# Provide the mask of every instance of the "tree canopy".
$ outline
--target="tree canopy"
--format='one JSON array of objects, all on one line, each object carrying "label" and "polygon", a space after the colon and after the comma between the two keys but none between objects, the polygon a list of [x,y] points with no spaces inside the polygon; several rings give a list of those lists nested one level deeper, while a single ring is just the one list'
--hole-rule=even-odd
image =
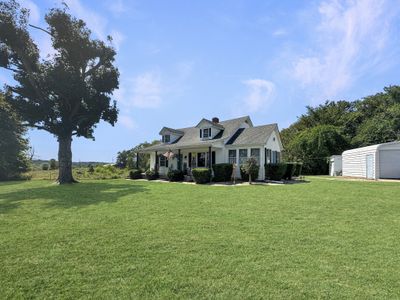
[{"label": "tree canopy", "polygon": [[[55,8],[50,10],[44,17],[48,27],[44,29],[35,26],[31,26],[50,36],[55,53],[44,59],[40,59],[39,50],[30,35],[28,21],[29,11],[23,8],[14,0],[0,2],[0,67],[7,69],[13,74],[16,84],[6,86],[7,101],[13,105],[27,126],[47,131],[57,137],[59,144],[59,183],[66,183],[73,182],[72,171],[72,159],[71,144],[73,135],[94,139],[94,129],[97,123],[102,120],[114,125],[117,120],[118,112],[115,101],[112,101],[112,93],[118,86],[119,73],[114,64],[116,52],[112,46],[104,42],[91,37],[91,32],[86,26],[85,22],[70,15],[67,8],[61,9]],[[107,42],[111,42],[110,36]]]},{"label": "tree canopy", "polygon": [[[156,140],[155,140],[151,142],[144,142],[128,150],[123,150],[117,153],[116,166],[120,168],[127,168],[131,169],[136,168],[136,152],[147,147],[160,143],[160,141]],[[150,167],[149,164],[150,155],[146,153],[139,153],[139,166],[137,166],[141,169],[147,169]]]},{"label": "tree canopy", "polygon": [[382,92],[354,101],[328,101],[316,107],[307,107],[306,113],[300,116],[296,122],[281,132],[283,142],[285,150],[285,156],[287,160],[300,160],[304,162],[304,171],[313,174],[327,174],[328,162],[328,157],[335,154],[340,154],[343,150],[375,144],[388,142],[400,139],[400,86],[390,86],[384,88]]},{"label": "tree canopy", "polygon": [[27,149],[28,151],[28,140],[24,138],[25,130],[24,126],[22,126],[21,121],[16,113],[9,104],[5,101],[4,96],[0,93],[0,180],[14,179],[21,173],[27,170],[28,166]]}]

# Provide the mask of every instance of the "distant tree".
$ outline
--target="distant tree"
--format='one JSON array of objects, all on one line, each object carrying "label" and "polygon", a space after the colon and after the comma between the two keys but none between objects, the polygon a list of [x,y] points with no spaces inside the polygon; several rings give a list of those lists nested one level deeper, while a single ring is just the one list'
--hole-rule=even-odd
[{"label": "distant tree", "polygon": [[53,170],[57,169],[57,161],[54,159],[50,159],[49,165],[51,170]]},{"label": "distant tree", "polygon": [[[117,153],[116,166],[120,168],[124,168],[128,167],[128,164],[130,164],[130,168],[136,168],[136,152],[147,147],[160,143],[158,140],[155,140],[151,142],[145,142],[140,144],[129,150],[124,150]],[[148,169],[149,167],[149,163],[150,155],[147,153],[140,153],[139,156],[139,168],[144,169]]]},{"label": "distant tree", "polygon": [[[322,126],[334,126],[339,134],[348,142],[347,148],[342,150],[380,143],[388,142],[400,139],[400,86],[390,86],[384,88],[382,92],[352,102],[346,101],[328,101],[316,107],[306,107],[307,111],[299,117],[297,121],[281,132],[282,139],[285,151],[285,156],[286,160],[293,160],[307,158],[309,162],[305,162],[304,169],[307,172],[312,172],[320,174],[324,174],[327,169],[327,163],[323,160],[313,159],[314,163],[311,163],[311,157],[307,153],[311,153],[311,150],[306,153],[298,147],[306,138],[310,138],[310,133],[314,128]],[[323,147],[316,147],[312,152],[313,157],[324,157],[329,154],[341,154],[342,149],[339,147],[333,152],[334,148],[328,151]]]},{"label": "distant tree", "polygon": [[11,179],[17,177],[20,173],[24,172],[28,169],[29,165],[27,154],[28,148],[28,140],[24,137],[25,133],[25,129],[22,125],[19,117],[9,104],[5,100],[3,94],[0,93],[0,180]]},{"label": "distant tree", "polygon": [[42,170],[49,170],[49,164],[45,163],[43,164],[42,165]]},{"label": "distant tree", "polygon": [[28,21],[29,11],[21,7],[15,0],[0,1],[0,66],[12,72],[17,85],[11,86],[6,86],[7,94],[7,101],[12,104],[28,126],[47,131],[57,137],[59,145],[58,159],[59,163],[59,175],[58,180],[60,184],[75,182],[72,173],[72,158],[71,145],[73,136],[94,139],[93,133],[97,123],[102,120],[114,125],[117,120],[118,112],[115,101],[111,101],[112,92],[118,87],[119,72],[113,64],[115,59],[115,50],[110,46],[99,40],[91,39],[91,32],[83,21],[71,16],[66,9],[52,9],[44,16],[48,26],[44,29],[39,28],[43,33],[50,35],[55,54],[43,60],[40,59],[38,48],[31,37],[28,28]]},{"label": "distant tree", "polygon": [[328,159],[331,155],[340,154],[350,146],[346,138],[337,127],[329,125],[318,125],[309,130],[303,131],[292,140],[290,144],[287,145],[292,156],[291,159],[297,161],[299,160],[303,162],[303,173],[308,174],[327,174],[328,170]]},{"label": "distant tree", "polygon": [[88,172],[92,174],[92,172],[93,174],[95,170],[94,169],[94,168],[92,164],[89,164],[88,167]]}]

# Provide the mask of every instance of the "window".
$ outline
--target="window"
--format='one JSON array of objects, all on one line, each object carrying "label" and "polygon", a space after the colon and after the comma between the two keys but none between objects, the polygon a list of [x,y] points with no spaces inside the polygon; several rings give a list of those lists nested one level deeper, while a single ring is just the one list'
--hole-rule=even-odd
[{"label": "window", "polygon": [[247,151],[248,153],[247,149],[239,149],[239,163],[240,165],[244,164],[247,159]]},{"label": "window", "polygon": [[236,164],[236,149],[234,150],[229,150],[228,158],[228,162],[231,164]]},{"label": "window", "polygon": [[265,157],[266,163],[272,163],[272,154],[270,149],[265,149]]},{"label": "window", "polygon": [[170,141],[170,135],[163,135],[162,140],[162,142],[167,143],[171,142]]},{"label": "window", "polygon": [[253,157],[257,160],[257,164],[260,165],[260,149],[258,148],[253,148],[252,147],[250,156]]},{"label": "window", "polygon": [[160,155],[159,158],[159,163],[160,167],[168,167],[168,160],[164,155]]},{"label": "window", "polygon": [[211,128],[207,128],[202,130],[203,132],[203,133],[202,137],[205,138],[210,138],[211,136]]}]

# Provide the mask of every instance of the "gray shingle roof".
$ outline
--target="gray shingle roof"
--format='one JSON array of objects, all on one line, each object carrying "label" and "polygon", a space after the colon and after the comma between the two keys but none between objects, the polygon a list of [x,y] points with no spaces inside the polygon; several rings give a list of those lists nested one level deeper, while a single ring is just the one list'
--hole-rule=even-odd
[{"label": "gray shingle roof", "polygon": [[266,143],[271,134],[277,126],[277,124],[268,124],[270,125],[257,126],[243,129],[238,135],[237,137],[233,136],[227,143],[229,145],[262,145]]},{"label": "gray shingle roof", "polygon": [[[235,134],[243,122],[248,121],[252,127],[251,119],[247,116],[223,121],[219,123],[225,129],[213,139],[207,140],[201,140],[199,136],[199,129],[195,127],[191,127],[176,129],[175,130],[181,131],[185,134],[173,143],[169,144],[161,143],[141,150],[146,152],[153,151],[164,151],[188,147],[205,147],[212,146],[213,143],[224,141],[224,142]],[[256,144],[265,144],[268,138],[276,126],[276,124],[269,124],[271,125],[257,126],[244,129],[236,138],[230,138],[230,145],[242,145],[247,144],[251,145]]]}]

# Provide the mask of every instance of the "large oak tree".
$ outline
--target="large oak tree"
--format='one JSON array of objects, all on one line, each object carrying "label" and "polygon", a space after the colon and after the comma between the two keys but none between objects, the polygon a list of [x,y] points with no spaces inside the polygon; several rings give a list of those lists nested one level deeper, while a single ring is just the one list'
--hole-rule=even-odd
[{"label": "large oak tree", "polygon": [[[102,120],[114,125],[117,120],[118,111],[116,107],[116,102],[112,100],[112,93],[118,86],[119,73],[114,63],[116,53],[111,45],[111,36],[106,43],[93,38],[84,21],[69,15],[67,7],[63,9],[51,9],[45,16],[47,28],[39,28],[28,23],[29,11],[23,8],[14,0],[0,2],[0,66],[12,72],[16,85],[6,87],[7,100],[11,103],[28,126],[47,131],[57,137],[59,145],[58,159],[59,163],[59,176],[58,180],[61,184],[74,182],[72,171],[72,159],[71,144],[73,136],[94,139],[93,132],[98,122]],[[39,30],[44,34],[49,34],[55,53],[45,59],[40,58],[38,47],[31,37],[28,29]]]}]

